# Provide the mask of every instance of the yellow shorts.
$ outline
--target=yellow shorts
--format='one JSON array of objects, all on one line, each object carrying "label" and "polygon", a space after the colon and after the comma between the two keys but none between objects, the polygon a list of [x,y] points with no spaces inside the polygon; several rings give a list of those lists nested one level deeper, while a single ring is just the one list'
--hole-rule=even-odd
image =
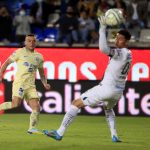
[{"label": "yellow shorts", "polygon": [[36,90],[36,88],[31,86],[29,87],[22,86],[22,84],[18,83],[17,84],[13,84],[12,93],[12,98],[15,97],[20,97],[22,99],[29,100],[35,98],[40,100],[40,99]]}]

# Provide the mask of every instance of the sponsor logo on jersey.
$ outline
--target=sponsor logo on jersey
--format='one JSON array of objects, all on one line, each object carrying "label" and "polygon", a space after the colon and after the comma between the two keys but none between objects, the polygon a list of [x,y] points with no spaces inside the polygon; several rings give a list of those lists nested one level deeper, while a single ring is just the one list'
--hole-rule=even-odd
[{"label": "sponsor logo on jersey", "polygon": [[29,66],[29,63],[27,62],[22,63],[25,65],[23,66]]}]

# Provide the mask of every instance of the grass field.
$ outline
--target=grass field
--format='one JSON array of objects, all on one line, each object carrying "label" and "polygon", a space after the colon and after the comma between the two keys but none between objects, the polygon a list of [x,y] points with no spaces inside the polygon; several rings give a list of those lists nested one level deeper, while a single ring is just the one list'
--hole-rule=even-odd
[{"label": "grass field", "polygon": [[[30,135],[26,133],[28,126],[29,114],[25,115],[23,114],[17,115],[19,114],[6,114],[0,116],[0,150],[141,150],[145,150],[150,148],[150,118],[146,117],[117,117],[117,124],[119,136],[124,141],[120,143],[112,143],[110,137],[109,131],[104,117],[92,116],[78,116],[68,130],[64,137],[62,141],[56,141],[44,135]],[[64,115],[41,115],[40,118],[39,129],[57,129]]]}]

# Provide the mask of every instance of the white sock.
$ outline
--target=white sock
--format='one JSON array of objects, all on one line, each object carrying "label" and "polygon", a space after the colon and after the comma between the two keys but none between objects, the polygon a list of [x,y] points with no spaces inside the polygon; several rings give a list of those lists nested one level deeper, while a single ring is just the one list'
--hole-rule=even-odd
[{"label": "white sock", "polygon": [[30,116],[30,120],[29,129],[36,128],[37,128],[38,123],[39,119],[39,116],[40,112],[38,112],[34,110],[33,110]]},{"label": "white sock", "polygon": [[5,102],[1,104],[0,105],[0,111],[3,110],[13,109],[12,108],[12,102]]},{"label": "white sock", "polygon": [[57,133],[61,136],[63,136],[66,130],[71,123],[75,118],[77,116],[78,112],[80,109],[77,107],[73,105],[72,104],[70,110],[66,113],[61,124],[61,125],[57,131]]},{"label": "white sock", "polygon": [[113,136],[114,134],[117,138],[118,136],[117,137],[116,125],[115,118],[115,114],[113,110],[114,109],[109,109],[111,110],[104,110],[105,112],[107,122],[110,129],[111,135],[112,138]]}]

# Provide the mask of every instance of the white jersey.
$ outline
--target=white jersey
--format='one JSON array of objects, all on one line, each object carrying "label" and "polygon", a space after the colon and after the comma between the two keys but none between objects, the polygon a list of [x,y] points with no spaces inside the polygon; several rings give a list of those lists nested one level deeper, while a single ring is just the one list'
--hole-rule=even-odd
[{"label": "white jersey", "polygon": [[132,57],[131,52],[130,50],[126,48],[122,48],[110,49],[111,48],[107,46],[107,44],[105,32],[105,28],[101,28],[103,29],[100,29],[100,34],[99,47],[101,51],[110,56],[110,60],[105,72],[103,79],[101,83],[104,84],[113,85],[121,90],[121,89],[124,90],[128,72],[130,68],[132,61]]},{"label": "white jersey", "polygon": [[131,66],[132,58],[130,50],[126,49],[128,48],[123,48],[121,49],[111,49],[110,52],[111,50],[110,60],[105,72],[104,77],[101,83],[104,84],[109,84],[113,85],[118,88],[123,89],[124,89],[126,80],[127,79],[127,75],[130,67]]},{"label": "white jersey", "polygon": [[119,48],[114,49],[110,49],[107,45],[105,30],[105,28],[101,28],[100,30],[99,47],[102,52],[110,56],[110,60],[105,72],[103,79],[99,85],[95,86],[92,88],[83,93],[80,98],[82,99],[84,105],[87,106],[95,106],[100,105],[104,106],[108,109],[112,109],[116,104],[121,97],[124,89],[127,76],[132,60],[132,56],[130,50],[126,49],[128,48],[123,48],[119,49]]}]

